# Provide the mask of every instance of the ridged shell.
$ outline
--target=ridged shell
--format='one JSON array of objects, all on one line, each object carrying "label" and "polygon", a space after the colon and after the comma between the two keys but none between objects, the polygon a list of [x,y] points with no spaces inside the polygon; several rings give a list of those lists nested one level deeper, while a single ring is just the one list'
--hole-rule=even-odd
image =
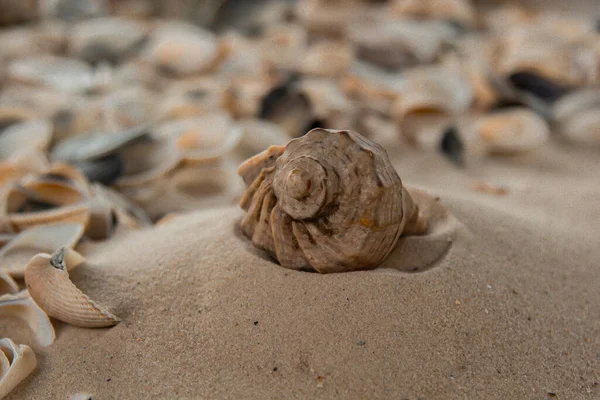
[{"label": "ridged shell", "polygon": [[52,253],[62,247],[67,248],[66,253],[66,257],[70,269],[74,268],[83,262],[85,258],[71,248],[75,247],[82,236],[84,231],[84,226],[77,223],[58,223],[60,224],[41,225],[30,228],[22,232],[0,249],[0,271],[7,273],[15,278],[22,278],[27,264],[32,257],[41,252]]},{"label": "ridged shell", "polygon": [[42,347],[46,347],[52,344],[55,339],[55,332],[51,322],[48,316],[32,299],[26,290],[24,290],[16,294],[8,294],[0,296],[0,317],[6,316],[15,317],[24,320],[35,335],[37,343]]},{"label": "ridged shell", "polygon": [[[418,221],[419,214],[382,147],[354,132],[314,129],[302,137],[291,141],[284,147],[276,146],[246,161],[238,171],[248,187],[240,206],[247,211],[241,222],[241,229],[252,241],[254,245],[269,252],[284,267],[294,269],[314,269],[320,273],[339,272],[375,268],[392,250],[403,231]],[[421,224],[415,231],[422,231],[427,228]]]},{"label": "ridged shell", "polygon": [[0,341],[0,399],[5,397],[11,391],[35,369],[37,362],[34,352],[29,346],[22,344],[18,345],[8,338],[2,338]]},{"label": "ridged shell", "polygon": [[50,316],[59,320],[75,326],[90,328],[110,327],[115,325],[121,320],[91,300],[84,294],[70,281],[64,257],[65,248],[62,248],[52,255],[44,254],[37,254],[28,264],[25,271],[25,279],[28,291],[36,303]]}]

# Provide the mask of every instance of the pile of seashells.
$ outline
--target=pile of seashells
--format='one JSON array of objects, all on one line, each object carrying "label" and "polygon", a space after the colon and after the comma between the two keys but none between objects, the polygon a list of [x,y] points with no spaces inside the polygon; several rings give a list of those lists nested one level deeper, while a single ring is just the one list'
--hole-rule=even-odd
[{"label": "pile of seashells", "polygon": [[[241,161],[274,145],[282,145],[316,127],[354,130],[374,139],[386,131],[416,151],[438,151],[464,167],[463,153],[486,155],[535,151],[555,133],[560,139],[587,146],[600,145],[600,37],[594,21],[546,12],[535,13],[513,5],[478,11],[468,0],[180,0],[172,2],[149,0],[8,0],[0,2],[0,316],[18,316],[30,324],[41,347],[51,345],[55,336],[50,317],[81,327],[113,326],[119,319],[84,295],[70,282],[67,272],[85,260],[75,249],[80,241],[109,240],[117,231],[148,227],[167,214],[205,207],[234,204],[245,188],[235,171]],[[35,355],[30,347],[0,338],[0,399],[36,367]]]}]

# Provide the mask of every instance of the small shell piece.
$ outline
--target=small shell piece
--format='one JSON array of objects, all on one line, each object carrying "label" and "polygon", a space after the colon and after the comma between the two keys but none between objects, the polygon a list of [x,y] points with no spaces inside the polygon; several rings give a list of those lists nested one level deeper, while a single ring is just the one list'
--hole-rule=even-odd
[{"label": "small shell piece", "polygon": [[473,99],[473,93],[470,84],[457,73],[447,68],[433,66],[419,68],[407,71],[405,75],[407,82],[402,94],[395,104],[393,112],[403,135],[410,141],[426,146],[439,142],[440,137],[452,120],[468,109]]},{"label": "small shell piece", "polygon": [[51,322],[47,315],[32,299],[26,290],[13,294],[0,295],[0,317],[16,317],[24,320],[35,335],[37,343],[42,347],[46,347],[52,344],[55,339],[55,332]]},{"label": "small shell piece", "polygon": [[323,40],[311,45],[307,50],[306,56],[304,57],[300,68],[301,72],[310,75],[330,77],[333,78],[338,77],[349,69],[354,55],[353,50],[347,43],[339,41],[327,40]]},{"label": "small shell piece", "polygon": [[13,294],[18,292],[19,288],[18,284],[14,280],[12,277],[2,270],[0,268],[0,296],[6,294]]},{"label": "small shell piece", "polygon": [[65,165],[50,168],[48,173],[38,175],[28,176],[13,186],[5,193],[2,199],[0,212],[7,217],[13,229],[18,232],[34,226],[62,222],[75,222],[86,225],[89,218],[89,208],[86,202],[88,194],[87,185],[84,178],[72,167]]},{"label": "small shell piece", "polygon": [[183,76],[206,71],[216,64],[220,55],[220,46],[215,36],[210,32],[189,24],[179,22],[167,24],[158,28],[152,32],[142,57],[157,66],[177,75]]},{"label": "small shell piece", "polygon": [[516,153],[534,150],[548,141],[550,135],[548,123],[539,116],[530,110],[522,108],[517,108],[492,113],[478,118],[475,122],[475,129],[479,139],[487,150],[492,153]]},{"label": "small shell piece", "polygon": [[73,249],[83,235],[84,229],[83,225],[75,223],[58,223],[60,224],[42,225],[33,227],[22,232],[0,249],[0,270],[16,278],[22,278],[24,275],[25,267],[32,257],[41,252],[46,252],[51,253],[62,247],[67,248],[66,257],[70,268],[74,268],[83,262],[83,257]]},{"label": "small shell piece", "polygon": [[0,135],[0,160],[8,160],[17,158],[22,154],[31,150],[45,151],[50,143],[52,136],[52,124],[44,120],[32,120],[15,124],[3,130]]},{"label": "small shell piece", "polygon": [[121,18],[114,18],[108,17],[86,20],[78,23],[73,27],[69,37],[70,38],[69,49],[71,53],[89,62],[93,63],[105,60],[116,62],[120,61],[122,57],[144,38],[145,31],[141,24],[134,21]]},{"label": "small shell piece", "polygon": [[8,79],[15,81],[41,86],[46,86],[59,91],[66,91],[72,93],[81,93],[93,87],[94,83],[94,78],[92,69],[82,61],[54,56],[47,55],[43,56],[34,56],[15,61],[8,65]]},{"label": "small shell piece", "polygon": [[155,132],[156,137],[165,137],[175,139],[178,148],[186,162],[191,163],[202,163],[212,161],[226,154],[230,151],[239,143],[242,133],[240,128],[233,123],[233,121],[229,115],[221,112],[201,117],[192,118],[168,122],[158,127]]},{"label": "small shell piece", "polygon": [[267,251],[284,267],[294,269],[313,269],[322,273],[349,271],[376,268],[393,249],[402,233],[422,233],[427,230],[427,223],[420,216],[419,211],[406,190],[382,147],[354,132],[314,129],[302,137],[291,141],[284,147],[275,146],[245,162],[238,171],[249,188],[241,200],[241,207],[248,212],[241,221],[241,229],[254,245]]},{"label": "small shell piece", "polygon": [[352,26],[348,36],[356,49],[357,58],[370,62],[385,68],[394,69],[404,68],[432,62],[440,52],[443,43],[455,37],[457,32],[448,24],[438,21],[428,21],[398,20],[389,19],[364,22]]},{"label": "small shell piece", "polygon": [[558,126],[558,130],[567,140],[584,145],[600,145],[600,89],[596,88],[585,88],[566,95],[562,98],[554,105],[553,114],[553,118],[556,122]]},{"label": "small shell piece", "polygon": [[75,326],[91,328],[107,327],[116,325],[120,320],[108,311],[91,300],[84,294],[70,281],[65,262],[65,248],[61,248],[51,256],[51,255],[41,253],[33,257],[25,269],[25,279],[28,291],[36,303],[50,316],[59,320]]},{"label": "small shell piece", "polygon": [[476,21],[476,16],[475,9],[470,0],[395,0],[392,4],[392,13],[397,16],[401,17],[430,19],[451,20],[470,26],[475,25]]},{"label": "small shell piece", "polygon": [[15,344],[10,338],[2,338],[0,341],[0,399],[5,397],[11,391],[35,369],[37,362],[34,352],[29,346],[23,344],[19,345]]}]

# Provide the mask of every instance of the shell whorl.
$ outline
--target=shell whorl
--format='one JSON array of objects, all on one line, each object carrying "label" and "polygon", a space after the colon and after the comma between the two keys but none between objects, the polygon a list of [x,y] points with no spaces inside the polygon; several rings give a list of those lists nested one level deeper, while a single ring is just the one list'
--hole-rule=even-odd
[{"label": "shell whorl", "polygon": [[416,208],[382,147],[355,132],[314,129],[302,137],[292,140],[285,146],[274,146],[243,163],[238,172],[243,178],[248,188],[240,204],[247,212],[241,222],[242,232],[251,239],[254,245],[267,251],[284,267],[294,269],[314,269],[322,273],[348,271],[373,268],[380,264],[394,247],[408,220],[414,220]]}]

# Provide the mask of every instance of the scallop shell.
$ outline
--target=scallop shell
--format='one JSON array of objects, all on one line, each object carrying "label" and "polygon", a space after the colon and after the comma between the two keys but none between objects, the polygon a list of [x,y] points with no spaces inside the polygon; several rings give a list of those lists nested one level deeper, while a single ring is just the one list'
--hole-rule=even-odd
[{"label": "scallop shell", "polygon": [[170,87],[168,91],[164,94],[164,98],[157,107],[157,120],[161,121],[182,119],[205,115],[217,111],[225,105],[225,92],[226,86],[222,81],[211,76],[210,79],[204,78],[196,78],[192,80],[185,80]]},{"label": "scallop shell", "polygon": [[497,70],[505,76],[518,72],[532,72],[565,87],[577,86],[594,81],[598,75],[598,66],[595,56],[589,49],[589,45],[586,38],[580,33],[563,33],[556,29],[552,29],[542,24],[533,24],[516,28],[509,32],[504,41],[502,56],[498,60]]},{"label": "scallop shell", "polygon": [[44,120],[31,120],[12,125],[0,132],[0,160],[10,160],[20,156],[25,152],[32,150],[45,151],[50,143],[52,136],[52,124]]},{"label": "scallop shell", "polygon": [[81,93],[93,88],[94,82],[93,71],[88,65],[81,61],[55,56],[45,55],[43,56],[34,56],[14,61],[10,63],[7,71],[8,79],[16,82],[20,82],[52,88],[58,91],[64,91],[72,93]]},{"label": "scallop shell", "polygon": [[365,16],[368,9],[363,2],[354,0],[341,1],[319,0],[304,0],[298,2],[295,10],[295,14],[298,19],[305,27],[310,35],[319,36],[341,37],[345,36],[349,25]]},{"label": "scallop shell", "polygon": [[446,68],[433,66],[431,67],[423,67],[405,72],[405,77],[407,81],[401,96],[394,105],[394,115],[399,124],[402,134],[410,141],[418,143],[424,146],[429,146],[438,142],[441,135],[454,118],[467,110],[471,104],[473,97],[472,88],[460,75]]},{"label": "scallop shell", "polygon": [[516,108],[496,112],[477,118],[474,124],[475,134],[487,150],[492,153],[514,153],[530,151],[538,148],[549,140],[550,133],[548,125],[546,121],[536,114],[528,109],[522,108]]},{"label": "scallop shell", "polygon": [[89,218],[89,208],[86,202],[88,196],[86,184],[77,179],[84,179],[70,167],[63,165],[51,168],[49,173],[44,175],[26,177],[5,193],[1,204],[2,208],[0,211],[5,215],[15,231],[19,232],[33,226],[62,222],[76,222],[85,226]]},{"label": "scallop shell", "polygon": [[182,155],[175,138],[155,135],[136,142],[122,149],[119,154],[123,162],[123,173],[121,177],[115,181],[115,185],[120,188],[140,186],[164,177],[179,166],[182,160]]},{"label": "scallop shell", "polygon": [[306,95],[310,101],[317,121],[324,127],[333,126],[339,128],[344,128],[354,126],[356,117],[356,108],[347,97],[338,83],[330,80],[319,78],[308,78],[302,80],[298,85],[300,91]]},{"label": "scallop shell", "polygon": [[425,232],[427,223],[419,218],[419,212],[390,162],[382,147],[354,132],[314,129],[302,137],[291,141],[284,147],[273,147],[243,163],[238,172],[249,188],[239,204],[247,212],[241,222],[242,232],[251,239],[254,245],[268,252],[284,267],[294,269],[313,269],[322,273],[349,271],[376,268],[392,250],[403,232]]},{"label": "scallop shell", "polygon": [[259,49],[263,58],[271,68],[283,70],[292,70],[298,66],[304,58],[307,45],[307,36],[305,31],[302,26],[295,24],[287,23],[285,24],[277,24],[266,27],[260,41],[261,45]]},{"label": "scallop shell", "polygon": [[219,44],[215,36],[210,32],[190,24],[179,22],[172,22],[159,27],[152,32],[143,53],[142,57],[158,67],[180,76],[189,75],[206,71],[214,67],[218,61],[221,52]]},{"label": "scallop shell", "polygon": [[392,4],[392,14],[399,17],[450,20],[469,26],[475,25],[476,21],[476,14],[472,3],[468,0],[395,0]]},{"label": "scallop shell", "polygon": [[596,145],[600,144],[600,90],[596,87],[592,87],[578,90],[566,95],[555,104],[553,110],[553,119],[557,124],[558,130],[564,138],[575,143],[579,143],[583,145]]},{"label": "scallop shell", "polygon": [[323,40],[311,45],[307,50],[306,54],[301,63],[300,71],[305,74],[317,76],[335,78],[340,76],[349,69],[354,56],[354,52],[351,46],[344,42],[329,40]]},{"label": "scallop shell", "polygon": [[351,42],[355,45],[357,58],[367,61],[388,69],[399,69],[433,62],[440,51],[443,43],[450,40],[456,36],[456,31],[447,23],[436,21],[389,20],[385,19],[365,22],[352,26],[349,35]]},{"label": "scallop shell", "polygon": [[121,131],[126,129],[131,130],[144,126],[147,122],[155,119],[157,97],[156,93],[148,89],[137,86],[133,86],[122,89],[118,89],[106,95],[101,104],[105,127],[110,131]]},{"label": "scallop shell", "polygon": [[384,114],[389,114],[393,103],[401,94],[403,89],[406,84],[406,79],[400,74],[387,72],[366,63],[354,61],[346,76],[342,77],[341,86],[347,97],[353,99],[358,102],[366,108],[370,110]]},{"label": "scallop shell", "polygon": [[29,346],[23,344],[19,345],[15,344],[10,338],[2,338],[0,341],[0,398],[4,398],[11,391],[35,369],[37,362],[34,352]]},{"label": "scallop shell", "polygon": [[176,140],[176,144],[183,157],[184,161],[191,163],[201,163],[210,162],[221,157],[229,152],[239,143],[242,134],[240,129],[226,113],[217,112],[207,116],[177,120],[165,123],[158,127],[154,133],[157,137],[166,137]]},{"label": "scallop shell", "polygon": [[109,327],[117,324],[121,320],[91,300],[84,294],[70,281],[65,262],[65,249],[61,248],[51,256],[51,255],[41,253],[33,257],[25,269],[25,279],[29,293],[36,303],[51,317],[75,326],[91,328]]},{"label": "scallop shell", "polygon": [[149,125],[142,125],[112,134],[107,134],[95,133],[75,136],[58,144],[53,150],[52,155],[54,159],[65,161],[83,161],[100,158],[113,153],[148,134],[149,130]]},{"label": "scallop shell", "polygon": [[138,44],[142,41],[146,34],[144,27],[139,22],[116,17],[107,17],[83,21],[74,25],[69,36],[69,49],[72,54],[90,63],[95,63],[103,60],[107,60],[114,63],[118,62]]},{"label": "scallop shell", "polygon": [[278,125],[269,121],[249,118],[238,121],[239,126],[242,132],[242,137],[239,144],[235,149],[235,154],[244,160],[257,154],[265,150],[272,145],[285,145],[290,139],[286,132]]},{"label": "scallop shell", "polygon": [[0,295],[0,317],[10,316],[19,318],[25,320],[32,332],[35,334],[37,343],[43,347],[51,346],[55,339],[55,332],[51,322],[48,316],[32,299],[26,290],[13,294]]},{"label": "scallop shell", "polygon": [[57,224],[45,225],[33,227],[22,232],[0,249],[0,271],[3,271],[15,278],[23,278],[25,267],[30,259],[38,253],[43,252],[51,253],[62,247],[68,248],[66,255],[68,262],[69,268],[74,268],[81,264],[85,259],[73,249],[79,241],[84,232],[84,228],[81,224],[73,223],[61,223]]}]

